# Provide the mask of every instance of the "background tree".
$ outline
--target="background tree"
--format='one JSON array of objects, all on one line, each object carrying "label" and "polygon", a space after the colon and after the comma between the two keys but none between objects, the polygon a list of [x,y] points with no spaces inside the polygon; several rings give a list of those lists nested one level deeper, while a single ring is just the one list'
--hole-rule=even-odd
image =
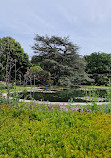
[{"label": "background tree", "polygon": [[71,42],[70,42],[68,37],[61,38],[61,37],[52,36],[50,37],[46,36],[42,36],[36,35],[35,39],[34,37],[35,43],[33,47],[32,47],[34,51],[36,54],[37,55],[33,56],[31,61],[33,64],[37,64],[39,65],[45,70],[50,72],[55,85],[57,85],[61,84],[64,80],[64,78],[68,78],[65,81],[65,82],[68,81],[68,83],[73,84],[79,84],[84,81],[88,79],[89,79],[85,73],[84,71],[85,67],[84,61],[83,60],[78,54],[78,46],[75,45]]},{"label": "background tree", "polygon": [[98,52],[95,52],[90,55],[84,57],[87,63],[86,66],[86,72],[90,74],[95,81],[95,84],[99,85],[106,84],[107,84],[108,79],[111,77],[111,54],[102,53]]},{"label": "background tree", "polygon": [[14,64],[13,64],[16,58],[16,66],[17,74],[17,78],[19,78],[19,74],[21,74],[22,78],[25,73],[27,69],[31,64],[29,60],[29,57],[28,56],[21,47],[22,46],[11,37],[4,37],[0,39],[0,52],[2,52],[0,58],[0,63],[2,70],[1,68],[2,75],[1,73],[0,79],[1,79],[5,78],[6,66],[7,60],[7,56],[8,52],[10,52],[8,56],[9,56],[9,67],[8,71],[10,71],[10,81],[11,79],[13,80],[15,75],[15,71]]},{"label": "background tree", "polygon": [[51,77],[50,72],[45,71],[39,66],[32,66],[31,68],[30,66],[29,73],[29,74],[32,78],[34,85],[37,83],[46,84],[50,84],[50,75]]}]

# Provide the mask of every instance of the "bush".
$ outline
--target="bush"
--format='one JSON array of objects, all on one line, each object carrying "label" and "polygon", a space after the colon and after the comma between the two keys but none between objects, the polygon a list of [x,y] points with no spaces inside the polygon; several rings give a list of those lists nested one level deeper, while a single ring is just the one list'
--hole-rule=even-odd
[{"label": "bush", "polygon": [[32,105],[21,103],[19,107],[9,109],[8,105],[2,104],[0,107],[0,157],[9,157],[14,158],[18,157],[22,158],[26,157],[53,158],[57,158],[61,157],[66,158],[70,158],[77,157],[75,158],[94,157],[104,157],[108,158],[111,157],[111,141],[110,136],[111,136],[110,132],[111,126],[111,114],[106,114],[102,112],[93,113],[85,112],[64,111],[58,106],[52,107],[56,109],[55,110],[49,105],[38,105],[36,104]]},{"label": "bush", "polygon": [[5,89],[7,87],[3,84],[0,84],[0,90]]}]

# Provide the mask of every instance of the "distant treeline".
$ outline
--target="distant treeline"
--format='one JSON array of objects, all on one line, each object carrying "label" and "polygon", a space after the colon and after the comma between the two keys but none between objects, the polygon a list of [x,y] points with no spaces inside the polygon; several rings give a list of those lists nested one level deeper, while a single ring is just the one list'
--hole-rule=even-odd
[{"label": "distant treeline", "polygon": [[32,48],[33,49],[35,54],[30,61],[27,53],[25,53],[19,42],[17,42],[11,37],[6,37],[0,38],[0,80],[5,81],[7,77],[8,82],[14,82],[15,80],[15,75],[16,77],[16,82],[19,84],[29,83],[30,79],[32,84],[45,84],[63,86],[72,86],[76,85],[85,84],[107,85],[107,84],[111,77],[111,54],[104,53],[99,52],[95,52],[89,55],[82,57],[78,54],[79,47],[71,42],[68,37],[63,37],[65,38],[54,36],[42,36],[36,35],[34,39],[35,43]]}]

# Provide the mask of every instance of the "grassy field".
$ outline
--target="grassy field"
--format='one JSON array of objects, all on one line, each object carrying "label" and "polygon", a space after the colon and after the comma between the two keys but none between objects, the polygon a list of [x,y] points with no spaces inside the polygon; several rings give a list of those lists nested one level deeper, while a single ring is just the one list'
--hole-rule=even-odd
[{"label": "grassy field", "polygon": [[40,105],[36,102],[33,106],[32,104],[21,103],[16,107],[11,107],[5,104],[1,104],[0,109],[0,158],[42,158],[111,158],[111,113],[106,113],[102,108],[100,113],[98,110],[90,110],[85,107],[81,110],[78,108],[68,108],[68,106],[63,105],[65,106]]},{"label": "grassy field", "polygon": [[[20,91],[29,90],[35,90],[35,88],[34,87],[30,87],[18,86],[17,84],[16,89],[16,91]],[[7,93],[7,89],[5,88],[0,88],[0,92],[5,93]],[[11,86],[10,88],[10,92],[14,92],[15,89],[14,86]]]}]

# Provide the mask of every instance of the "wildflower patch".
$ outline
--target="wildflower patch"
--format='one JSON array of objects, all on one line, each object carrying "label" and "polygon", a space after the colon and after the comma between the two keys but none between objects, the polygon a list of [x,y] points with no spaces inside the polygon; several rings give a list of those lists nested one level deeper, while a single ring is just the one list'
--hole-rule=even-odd
[{"label": "wildflower patch", "polygon": [[59,106],[55,107],[51,105],[49,106],[44,105],[40,105],[30,107],[28,103],[23,106],[20,106],[15,108],[11,108],[6,105],[1,105],[0,108],[0,157],[9,157],[13,158],[18,157],[22,158],[27,157],[53,158],[57,158],[61,157],[66,158],[78,157],[76,158],[92,157],[96,158],[97,157],[102,157],[111,158],[111,114],[102,112],[95,112],[89,111],[90,109],[83,108],[81,112],[81,107],[72,107],[68,108],[67,106]]}]

